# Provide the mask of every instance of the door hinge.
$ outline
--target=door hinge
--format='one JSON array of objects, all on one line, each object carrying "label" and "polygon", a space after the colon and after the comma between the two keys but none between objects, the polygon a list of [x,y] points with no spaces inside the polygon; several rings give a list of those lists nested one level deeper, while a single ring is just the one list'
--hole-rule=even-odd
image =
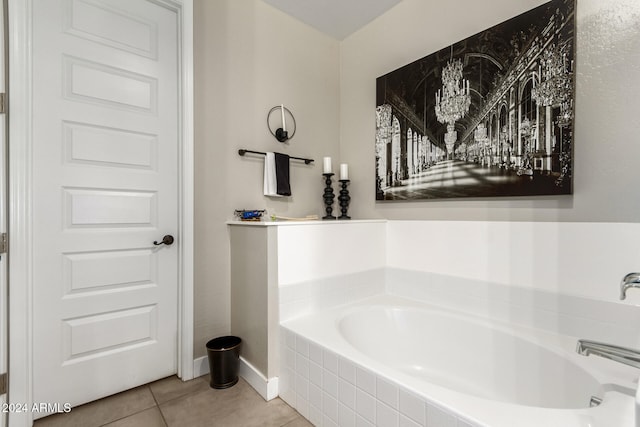
[{"label": "door hinge", "polygon": [[3,254],[8,252],[8,238],[7,233],[1,233],[0,236],[0,254]]},{"label": "door hinge", "polygon": [[0,374],[0,395],[8,393],[7,392],[7,373],[4,373]]},{"label": "door hinge", "polygon": [[7,98],[6,93],[0,93],[0,114],[6,114],[8,109],[7,102]]}]

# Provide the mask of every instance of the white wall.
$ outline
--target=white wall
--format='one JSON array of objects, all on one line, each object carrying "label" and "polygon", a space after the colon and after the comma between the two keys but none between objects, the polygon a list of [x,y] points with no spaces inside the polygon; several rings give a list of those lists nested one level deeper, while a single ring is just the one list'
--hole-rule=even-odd
[{"label": "white wall", "polygon": [[[616,223],[506,222],[472,221],[388,221],[387,262],[388,267],[414,270],[520,287],[614,302],[619,302],[619,284],[624,275],[638,269],[640,257],[640,224]],[[640,290],[629,290],[626,304],[640,303]]]},{"label": "white wall", "polygon": [[278,226],[278,266],[279,318],[281,322],[322,309],[364,298],[373,294],[384,292],[385,286],[384,268],[386,263],[386,247],[387,237],[385,221],[329,221],[313,224],[289,224]]},{"label": "white wall", "polygon": [[351,211],[354,217],[401,219],[476,220],[505,221],[550,221],[637,222],[640,217],[640,199],[637,195],[637,160],[640,156],[640,141],[637,137],[640,59],[640,3],[636,0],[578,0],[576,8],[577,12],[576,71],[574,196],[450,200],[415,202],[376,203],[374,191],[375,175],[375,81],[378,77],[541,4],[543,0],[491,0],[483,1],[461,0],[439,1],[405,0],[378,19],[341,43],[341,158],[350,164],[352,181],[351,190],[355,196]]},{"label": "white wall", "polygon": [[[211,337],[229,333],[230,306],[229,269],[230,259],[226,221],[232,218],[234,209],[262,209],[288,216],[299,216],[322,213],[322,156],[338,158],[339,148],[339,43],[284,14],[259,0],[194,0],[195,112],[195,202],[195,357],[205,355],[205,342]],[[260,151],[277,151],[300,157],[315,158],[317,163],[307,166],[296,161],[291,164],[292,198],[271,201],[262,195],[263,159],[258,157],[239,157],[237,151],[240,147]],[[266,116],[270,108],[283,102],[295,115],[298,127],[295,136],[287,146],[277,142],[266,127]]]},{"label": "white wall", "polygon": [[283,286],[383,268],[386,261],[385,256],[386,234],[384,221],[353,221],[349,222],[341,221],[333,221],[328,223],[279,226],[278,231],[278,285]]}]

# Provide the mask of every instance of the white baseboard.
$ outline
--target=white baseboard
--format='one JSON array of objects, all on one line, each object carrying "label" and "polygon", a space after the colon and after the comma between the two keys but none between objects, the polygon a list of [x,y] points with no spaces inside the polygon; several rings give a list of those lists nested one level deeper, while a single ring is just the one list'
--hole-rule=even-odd
[{"label": "white baseboard", "polygon": [[252,365],[241,356],[240,357],[240,362],[239,375],[245,379],[263,398],[268,401],[273,399],[278,396],[278,377],[275,377],[268,379]]},{"label": "white baseboard", "polygon": [[193,368],[194,378],[209,374],[208,356],[204,356],[202,357],[196,358],[193,362]]},{"label": "white baseboard", "polygon": [[[250,385],[267,401],[271,400],[278,396],[278,377],[275,377],[268,379],[252,365],[241,356],[240,357],[239,375]],[[194,360],[194,376],[198,377],[209,374],[208,356],[204,356]]]}]

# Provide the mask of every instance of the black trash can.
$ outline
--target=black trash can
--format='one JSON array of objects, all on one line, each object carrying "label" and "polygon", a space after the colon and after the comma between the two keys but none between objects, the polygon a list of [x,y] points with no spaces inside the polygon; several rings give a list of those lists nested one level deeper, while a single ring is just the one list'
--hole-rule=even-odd
[{"label": "black trash can", "polygon": [[239,358],[242,341],[239,337],[233,336],[223,336],[211,340],[206,344],[210,373],[210,387],[217,389],[224,389],[235,385],[238,381]]}]

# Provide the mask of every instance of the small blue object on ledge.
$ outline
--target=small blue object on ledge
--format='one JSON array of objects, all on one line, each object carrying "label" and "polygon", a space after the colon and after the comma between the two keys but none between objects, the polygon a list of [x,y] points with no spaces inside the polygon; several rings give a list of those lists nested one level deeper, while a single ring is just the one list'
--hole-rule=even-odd
[{"label": "small blue object on ledge", "polygon": [[266,210],[235,210],[234,213],[240,220],[245,221],[260,221],[265,211]]}]

